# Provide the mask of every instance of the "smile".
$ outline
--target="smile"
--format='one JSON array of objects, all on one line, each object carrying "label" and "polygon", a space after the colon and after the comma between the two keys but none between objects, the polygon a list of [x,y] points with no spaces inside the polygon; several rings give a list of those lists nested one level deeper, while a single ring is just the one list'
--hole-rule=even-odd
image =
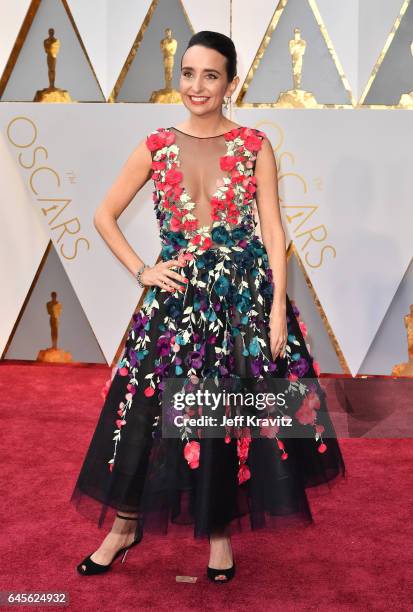
[{"label": "smile", "polygon": [[206,102],[209,98],[208,97],[194,96],[189,96],[191,100],[194,104],[202,104]]}]

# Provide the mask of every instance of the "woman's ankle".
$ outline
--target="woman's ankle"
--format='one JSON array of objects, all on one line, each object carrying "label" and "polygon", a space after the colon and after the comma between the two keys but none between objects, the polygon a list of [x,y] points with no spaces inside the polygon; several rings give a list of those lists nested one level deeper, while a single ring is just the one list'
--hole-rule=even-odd
[{"label": "woman's ankle", "polygon": [[[134,515],[130,513],[118,513],[122,515],[120,516],[116,515],[114,522],[112,526],[111,532],[119,535],[123,535],[127,534],[136,530],[138,516],[136,513],[134,517]],[[122,518],[124,516],[129,518]]]},{"label": "woman's ankle", "polygon": [[230,539],[231,533],[230,527],[229,525],[225,525],[225,526],[219,528],[215,528],[210,534],[210,539]]}]

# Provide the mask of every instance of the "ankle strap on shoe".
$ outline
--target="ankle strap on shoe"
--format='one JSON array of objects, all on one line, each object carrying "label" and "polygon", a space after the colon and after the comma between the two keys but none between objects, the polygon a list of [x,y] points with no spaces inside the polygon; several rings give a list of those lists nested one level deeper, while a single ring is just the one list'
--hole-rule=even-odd
[{"label": "ankle strap on shoe", "polygon": [[138,520],[138,517],[131,517],[122,515],[118,513],[117,512],[116,516],[123,519],[128,520]]}]

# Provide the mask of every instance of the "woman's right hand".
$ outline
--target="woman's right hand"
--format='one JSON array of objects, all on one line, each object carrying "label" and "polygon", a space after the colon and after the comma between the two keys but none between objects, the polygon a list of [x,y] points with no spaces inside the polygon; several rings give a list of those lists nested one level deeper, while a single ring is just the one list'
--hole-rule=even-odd
[{"label": "woman's right hand", "polygon": [[173,292],[177,289],[182,291],[185,289],[184,285],[180,285],[173,280],[174,279],[178,280],[184,283],[188,283],[188,279],[184,276],[171,269],[174,267],[179,266],[184,264],[175,259],[159,262],[151,267],[145,268],[141,275],[141,282],[146,286],[156,285],[163,289],[166,289]]}]

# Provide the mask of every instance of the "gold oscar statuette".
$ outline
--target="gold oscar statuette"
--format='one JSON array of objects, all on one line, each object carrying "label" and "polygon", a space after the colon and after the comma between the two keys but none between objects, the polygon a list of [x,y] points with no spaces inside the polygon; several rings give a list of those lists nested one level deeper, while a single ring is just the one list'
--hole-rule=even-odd
[{"label": "gold oscar statuette", "polygon": [[37,361],[57,363],[67,363],[72,362],[72,354],[57,347],[58,331],[59,318],[62,310],[62,304],[56,300],[57,294],[54,290],[51,294],[52,299],[46,304],[46,306],[49,317],[51,332],[52,346],[46,349],[40,350],[37,357]]},{"label": "gold oscar statuette", "polygon": [[[401,96],[398,107],[401,108],[413,108],[413,91],[409,92],[411,93],[405,93]],[[410,51],[413,56],[413,42],[412,42],[410,47]]]},{"label": "gold oscar statuette", "polygon": [[408,356],[408,362],[395,365],[392,371],[392,376],[406,376],[413,377],[413,303],[410,306],[410,313],[404,317],[404,323],[407,330]]},{"label": "gold oscar statuette", "polygon": [[177,40],[172,37],[172,32],[171,28],[165,28],[165,37],[161,40],[160,45],[163,56],[165,87],[162,89],[153,91],[148,102],[165,103],[182,103],[180,92],[172,88],[174,58],[177,48]]},{"label": "gold oscar statuette", "polygon": [[294,28],[294,38],[289,41],[289,50],[292,60],[292,68],[294,89],[283,92],[281,92],[276,103],[279,106],[285,108],[320,108],[323,106],[318,104],[312,93],[301,89],[301,83],[303,62],[303,58],[307,44],[305,40],[301,38],[301,32],[299,28]]},{"label": "gold oscar statuette", "polygon": [[56,67],[57,56],[60,49],[60,40],[54,37],[54,29],[50,27],[48,38],[43,41],[45,53],[46,51],[48,69],[49,87],[42,90],[37,90],[33,102],[54,103],[66,103],[72,101],[70,95],[67,90],[60,89],[55,87]]}]

